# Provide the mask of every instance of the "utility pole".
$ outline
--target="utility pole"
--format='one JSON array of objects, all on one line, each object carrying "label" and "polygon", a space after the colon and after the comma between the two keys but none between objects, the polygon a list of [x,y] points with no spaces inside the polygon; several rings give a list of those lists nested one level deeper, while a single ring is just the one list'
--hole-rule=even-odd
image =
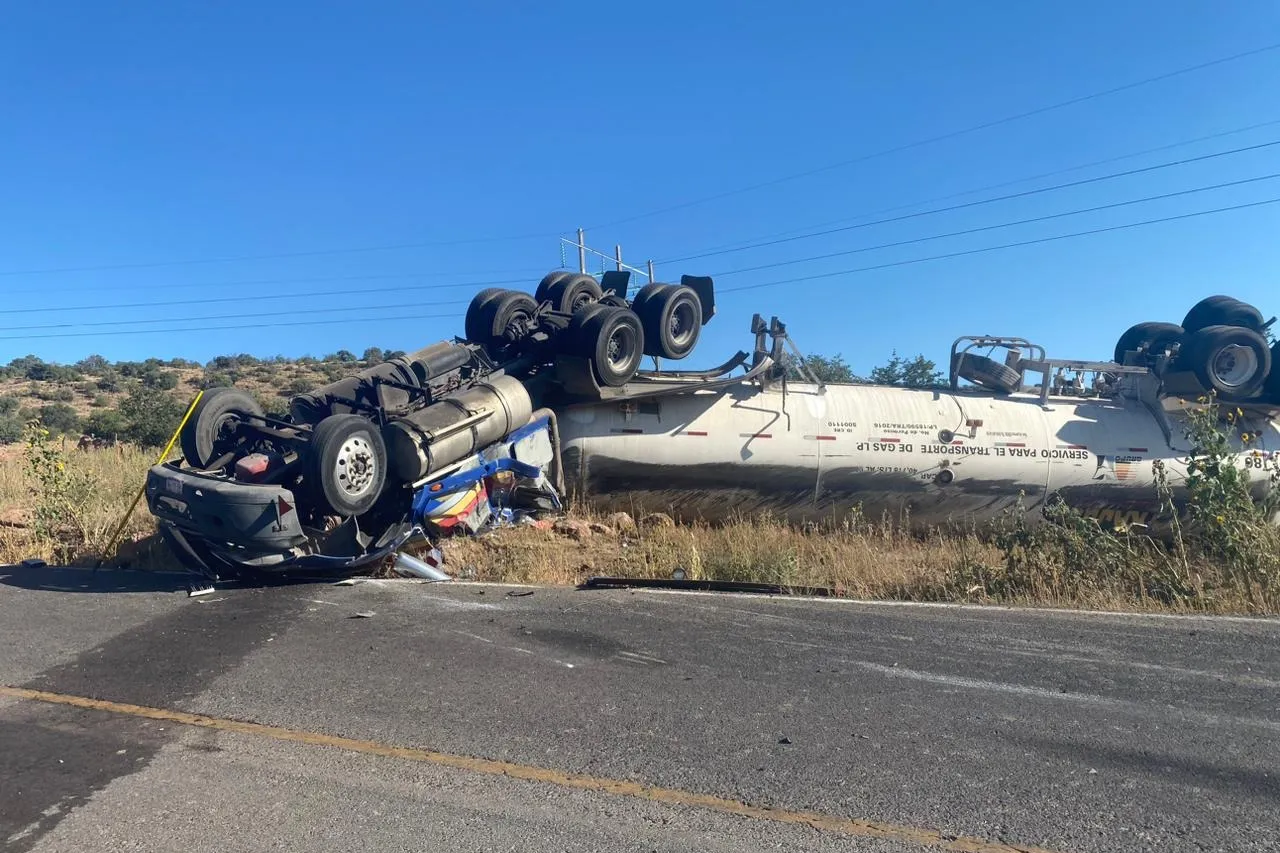
[{"label": "utility pole", "polygon": [[586,258],[586,251],[584,229],[578,227],[577,231],[578,237],[578,252],[580,273],[587,273]]},{"label": "utility pole", "polygon": [[621,245],[615,245],[615,251],[616,271],[622,271],[623,269],[622,254]]}]

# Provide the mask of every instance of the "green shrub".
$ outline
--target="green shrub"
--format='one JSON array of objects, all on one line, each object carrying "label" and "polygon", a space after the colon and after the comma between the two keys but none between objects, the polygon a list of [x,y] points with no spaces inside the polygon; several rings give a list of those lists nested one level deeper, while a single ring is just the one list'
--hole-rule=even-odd
[{"label": "green shrub", "polygon": [[54,435],[77,433],[80,425],[80,419],[74,408],[64,403],[58,402],[41,407],[39,419],[41,424]]}]

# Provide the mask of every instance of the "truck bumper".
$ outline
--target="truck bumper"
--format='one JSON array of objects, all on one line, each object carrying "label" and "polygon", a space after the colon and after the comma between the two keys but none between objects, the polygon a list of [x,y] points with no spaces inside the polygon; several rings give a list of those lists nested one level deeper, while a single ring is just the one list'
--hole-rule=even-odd
[{"label": "truck bumper", "polygon": [[238,553],[236,561],[251,565],[276,562],[286,557],[309,539],[298,518],[295,497],[289,489],[276,485],[264,485],[232,481],[163,464],[152,467],[148,473],[145,492],[148,507],[153,516],[179,530],[186,539]]}]

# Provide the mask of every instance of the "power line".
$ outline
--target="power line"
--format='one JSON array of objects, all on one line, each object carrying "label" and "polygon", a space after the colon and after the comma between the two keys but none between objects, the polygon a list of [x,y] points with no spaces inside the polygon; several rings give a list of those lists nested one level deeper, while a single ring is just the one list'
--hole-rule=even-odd
[{"label": "power line", "polygon": [[[8,326],[0,326],[0,332],[98,327],[115,327],[131,325],[151,325],[189,321],[190,317],[165,317],[133,320],[113,320]],[[346,313],[353,311],[350,305],[330,308],[289,309],[289,316]],[[241,312],[221,315],[207,315],[199,318],[202,322],[216,320],[243,320],[245,315]],[[379,305],[378,310],[396,311],[423,307],[421,302],[395,305]],[[470,300],[465,301],[454,301],[432,304],[441,305],[468,304]]]},{"label": "power line", "polygon": [[562,232],[543,232],[545,233],[506,237],[478,238],[398,244],[349,248],[207,258],[154,262],[0,271],[0,277],[77,272],[87,272],[166,267],[245,261],[324,256],[410,249],[429,248],[500,242],[513,242],[562,236]]},{"label": "power line", "polygon": [[797,173],[714,195],[592,226],[588,230],[609,227],[733,196],[896,153],[947,140],[1114,94],[1229,62],[1275,50],[1280,48],[1280,42],[1190,66],[1134,82],[1048,105],[1025,112],[867,154]]},{"label": "power line", "polygon": [[[767,282],[722,289],[718,293],[731,293],[806,282],[839,276],[898,267],[938,260],[942,260],[1117,231],[1280,203],[1280,197],[1253,202],[1124,224],[924,257]],[[393,314],[370,317],[346,317],[335,320],[305,321],[281,321],[255,324],[254,328],[273,328],[377,322],[386,323],[405,320],[438,319],[458,319],[464,314],[421,314],[415,315]],[[27,336],[0,336],[0,341],[76,337],[112,336],[126,334],[161,334],[244,329],[243,324],[215,326],[201,326],[161,329],[58,333]]]},{"label": "power line", "polygon": [[716,277],[738,274],[890,248],[1023,225],[1165,199],[1280,178],[1280,172],[1158,195],[1149,196],[1087,208],[1073,210],[1024,219],[916,238],[807,257],[714,273]]},{"label": "power line", "polygon": [[1077,232],[925,257],[786,279],[722,289],[719,293],[737,292],[811,281],[843,275],[886,269],[937,260],[943,260],[1001,250],[1056,241],[1187,219],[1280,203],[1279,197],[1254,202],[1172,216]]},{"label": "power line", "polygon": [[[70,338],[144,334],[183,333],[222,330],[245,330],[243,323],[238,325],[204,326],[164,329],[125,330],[76,333],[56,333],[26,336],[10,336],[0,337],[0,341],[19,341],[55,338]],[[252,329],[328,325],[367,322],[387,323],[410,320],[437,319],[455,319],[465,315],[459,314],[421,314],[413,315],[396,314],[387,316],[362,317],[327,320],[293,322],[287,321],[260,323],[255,323]]]},{"label": "power line", "polygon": [[1280,145],[1280,139],[1267,142],[1153,165],[1049,186],[965,203],[866,222],[766,241],[734,248],[707,252],[659,262],[664,263],[674,263],[727,254],[855,230],[1000,202],[1130,176]]},{"label": "power line", "polygon": [[[383,274],[284,278],[210,282],[150,284],[129,284],[113,286],[94,285],[71,288],[39,287],[39,293],[72,293],[88,291],[120,291],[150,289],[172,290],[206,288],[231,288],[245,286],[386,280],[474,275],[521,274],[526,273],[530,276],[539,278],[546,272],[529,269],[508,269],[504,270],[475,270],[464,272],[442,272],[436,271]],[[485,282],[463,282],[435,285],[439,289],[476,286]],[[509,280],[503,283],[518,283],[525,279]]]},{"label": "power line", "polygon": [[[843,223],[866,217],[899,211],[1020,184],[1159,152],[1234,135],[1280,124],[1280,118],[1162,145],[1045,172],[908,203],[866,212],[759,236],[747,241],[736,241],[709,246],[705,251],[710,252],[721,249],[748,248],[748,244]],[[657,264],[678,262],[703,255],[694,255],[681,258],[658,260]]]},{"label": "power line", "polygon": [[[149,302],[46,307],[6,308],[0,309],[0,314],[20,314],[122,309],[127,308],[145,308],[188,305],[251,302],[284,299],[314,298],[328,296],[360,297],[367,294],[430,290],[437,286],[428,284],[364,289],[354,293],[349,290],[323,291],[304,294],[288,293],[221,297],[191,300],[191,299]],[[523,282],[523,280],[510,281],[478,282],[471,286],[493,286]],[[465,301],[433,302],[437,305],[456,304],[465,304]]]}]

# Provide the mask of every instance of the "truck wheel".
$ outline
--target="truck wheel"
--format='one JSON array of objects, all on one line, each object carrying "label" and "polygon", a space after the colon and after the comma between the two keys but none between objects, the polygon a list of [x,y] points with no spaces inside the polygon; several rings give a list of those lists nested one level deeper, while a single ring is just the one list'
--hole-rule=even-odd
[{"label": "truck wheel", "polygon": [[327,417],[314,429],[307,449],[304,476],[312,485],[312,491],[334,512],[344,517],[363,514],[375,505],[386,482],[387,456],[383,437],[373,422],[356,414],[340,414]]},{"label": "truck wheel", "polygon": [[558,282],[573,276],[582,274],[569,271],[560,270],[551,272],[544,276],[535,290],[534,298],[536,302],[541,303],[551,298],[549,295],[550,288]]},{"label": "truck wheel", "polygon": [[599,301],[603,297],[603,292],[599,284],[592,276],[584,274],[572,274],[560,278],[547,287],[543,297],[536,300],[539,302],[550,301],[555,311],[568,314],[576,313],[584,307]]},{"label": "truck wheel", "polygon": [[1175,324],[1160,322],[1145,322],[1134,325],[1119,338],[1115,350],[1115,363],[1123,364],[1125,355],[1128,351],[1140,349],[1149,354],[1156,355],[1166,354],[1184,338],[1184,328]]},{"label": "truck wheel", "polygon": [[538,303],[526,293],[515,291],[508,291],[487,302],[483,307],[478,327],[478,342],[497,348],[501,348],[524,338],[531,329],[533,318],[537,311]]},{"label": "truck wheel", "polygon": [[592,306],[575,316],[573,339],[578,355],[591,359],[597,380],[601,385],[615,387],[622,386],[634,376],[643,358],[643,326],[634,312],[629,309],[613,306]]},{"label": "truck wheel", "polygon": [[229,442],[237,424],[251,415],[261,416],[265,413],[254,397],[242,390],[229,387],[220,387],[206,390],[190,416],[180,435],[180,444],[185,460],[193,467],[203,469],[229,449]]},{"label": "truck wheel", "polygon": [[676,360],[684,358],[689,355],[697,344],[702,324],[701,303],[694,291],[687,286],[652,283],[641,289],[632,304],[632,309],[641,319],[644,330],[644,354]]},{"label": "truck wheel", "polygon": [[1266,400],[1273,404],[1280,405],[1280,371],[1275,370],[1275,366],[1280,360],[1280,340],[1270,348],[1272,368],[1268,373],[1264,387]]},{"label": "truck wheel", "polygon": [[986,357],[969,353],[959,353],[956,357],[956,372],[961,378],[1003,393],[1013,393],[1021,388],[1021,374],[1007,365]]},{"label": "truck wheel", "polygon": [[1265,324],[1260,311],[1255,307],[1239,300],[1225,295],[1215,295],[1202,300],[1189,311],[1181,325],[1188,334],[1200,331],[1211,326],[1239,326],[1261,333]]},{"label": "truck wheel", "polygon": [[1215,325],[1201,329],[1189,337],[1179,358],[1181,365],[1191,369],[1205,389],[1215,391],[1219,399],[1240,401],[1256,397],[1263,389],[1272,367],[1272,353],[1267,342],[1258,332],[1237,326]]},{"label": "truck wheel", "polygon": [[467,310],[464,329],[467,340],[474,342],[482,342],[486,340],[485,309],[493,300],[503,294],[514,292],[503,288],[496,288],[482,290],[474,296]]}]

